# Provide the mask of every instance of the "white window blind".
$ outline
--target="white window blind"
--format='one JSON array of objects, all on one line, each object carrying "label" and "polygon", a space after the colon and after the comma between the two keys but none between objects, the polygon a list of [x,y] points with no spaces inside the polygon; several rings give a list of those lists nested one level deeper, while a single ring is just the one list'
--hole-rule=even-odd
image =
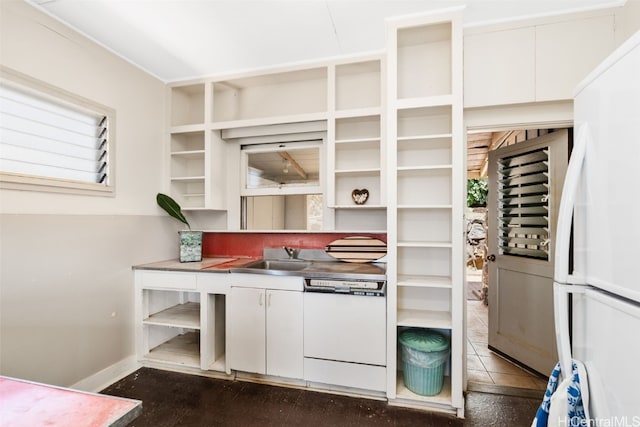
[{"label": "white window blind", "polygon": [[108,187],[110,179],[109,172],[109,119],[106,114],[90,110],[83,106],[23,87],[2,82],[0,86],[0,172],[16,176],[37,177]]}]

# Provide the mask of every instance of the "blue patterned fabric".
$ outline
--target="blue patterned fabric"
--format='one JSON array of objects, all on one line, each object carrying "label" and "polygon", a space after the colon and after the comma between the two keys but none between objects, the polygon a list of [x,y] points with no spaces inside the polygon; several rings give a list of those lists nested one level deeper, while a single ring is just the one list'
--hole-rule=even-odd
[{"label": "blue patterned fabric", "polygon": [[[571,426],[585,426],[589,425],[585,411],[581,394],[580,377],[579,379],[578,367],[575,361],[572,361],[572,372],[567,389],[567,413],[564,425]],[[549,413],[551,405],[551,398],[558,388],[561,372],[560,363],[557,363],[550,376],[544,398],[537,412],[532,427],[547,427],[549,424]],[[551,420],[553,425],[557,425],[558,420]]]}]

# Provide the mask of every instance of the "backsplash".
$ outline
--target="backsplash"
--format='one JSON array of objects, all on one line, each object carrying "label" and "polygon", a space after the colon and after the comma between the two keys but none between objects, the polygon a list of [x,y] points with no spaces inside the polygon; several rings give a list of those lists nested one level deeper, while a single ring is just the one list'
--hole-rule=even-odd
[{"label": "backsplash", "polygon": [[284,232],[280,233],[264,232],[205,232],[203,236],[203,257],[236,256],[262,257],[264,248],[286,246],[305,249],[323,249],[334,240],[351,236],[365,236],[374,238],[387,242],[387,233],[354,233],[336,232],[328,233]]}]

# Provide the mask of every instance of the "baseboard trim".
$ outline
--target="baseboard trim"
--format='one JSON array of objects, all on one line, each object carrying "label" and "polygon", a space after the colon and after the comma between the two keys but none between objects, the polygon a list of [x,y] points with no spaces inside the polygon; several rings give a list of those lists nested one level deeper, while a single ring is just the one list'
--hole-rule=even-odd
[{"label": "baseboard trim", "polygon": [[99,392],[119,380],[132,373],[141,367],[141,364],[137,361],[135,356],[132,355],[70,386],[70,388],[90,392]]}]

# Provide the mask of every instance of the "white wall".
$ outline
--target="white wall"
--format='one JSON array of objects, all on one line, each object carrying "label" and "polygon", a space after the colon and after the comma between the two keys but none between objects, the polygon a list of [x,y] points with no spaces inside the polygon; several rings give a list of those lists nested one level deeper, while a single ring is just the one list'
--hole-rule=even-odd
[{"label": "white wall", "polygon": [[131,265],[174,257],[177,245],[175,232],[181,227],[157,208],[154,195],[163,189],[164,84],[21,1],[1,0],[0,5],[0,62],[5,66],[116,110],[116,197],[84,196],[9,190],[0,190],[0,374],[66,386],[73,384],[133,355],[133,277]]}]

